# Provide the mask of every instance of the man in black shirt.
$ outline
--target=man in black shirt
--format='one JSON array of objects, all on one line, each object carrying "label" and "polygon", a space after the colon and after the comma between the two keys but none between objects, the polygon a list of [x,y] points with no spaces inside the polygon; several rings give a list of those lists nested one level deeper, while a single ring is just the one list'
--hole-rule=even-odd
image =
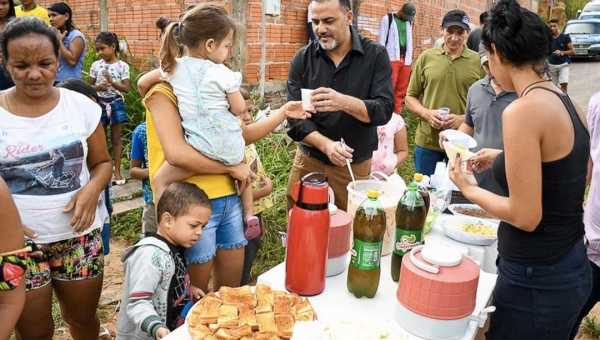
[{"label": "man in black shirt", "polygon": [[559,20],[554,18],[549,21],[549,26],[552,32],[553,42],[553,50],[548,61],[549,72],[552,80],[555,85],[560,87],[565,92],[567,92],[569,78],[570,62],[570,56],[574,54],[574,48],[570,36],[560,32],[559,27]]},{"label": "man in black shirt", "polygon": [[[372,153],[378,148],[377,126],[386,124],[390,120],[394,105],[391,77],[392,71],[388,55],[383,46],[361,36],[351,25],[353,16],[349,0],[313,0],[311,4],[313,26],[317,40],[298,51],[292,59],[287,82],[288,101],[301,101],[301,89],[315,89],[311,97],[315,112],[311,119],[302,121],[289,118],[290,128],[288,135],[294,140],[300,142],[288,183],[288,210],[293,207],[294,202],[291,196],[293,184],[308,172],[319,171],[325,173],[336,196],[336,205],[345,210],[347,206],[347,195],[346,185],[352,180],[346,165],[346,159],[350,159],[356,180],[369,178]],[[349,149],[344,149],[340,141],[343,137]]]},{"label": "man in black shirt", "polygon": [[472,30],[469,35],[466,43],[468,48],[473,51],[478,52],[479,52],[479,47],[481,38],[482,30],[483,27],[487,21],[489,14],[488,12],[484,12],[479,15],[480,26]]}]

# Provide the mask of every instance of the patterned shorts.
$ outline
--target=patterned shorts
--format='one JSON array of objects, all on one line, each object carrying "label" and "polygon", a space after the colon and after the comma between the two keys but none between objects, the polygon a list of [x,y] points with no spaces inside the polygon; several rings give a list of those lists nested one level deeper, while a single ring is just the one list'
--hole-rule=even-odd
[{"label": "patterned shorts", "polygon": [[41,257],[27,257],[26,285],[26,292],[44,287],[53,280],[66,281],[74,281],[90,279],[94,278],[103,273],[104,265],[104,259],[102,247],[102,241],[99,228],[89,234],[55,242],[44,244],[38,244],[38,249],[44,253]]}]

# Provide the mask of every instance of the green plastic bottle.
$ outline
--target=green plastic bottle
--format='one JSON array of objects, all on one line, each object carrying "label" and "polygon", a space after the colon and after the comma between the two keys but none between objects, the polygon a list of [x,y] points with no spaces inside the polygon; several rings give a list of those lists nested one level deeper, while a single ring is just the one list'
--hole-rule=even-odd
[{"label": "green plastic bottle", "polygon": [[412,249],[422,244],[424,231],[423,231],[427,215],[424,201],[421,195],[418,191],[418,184],[413,180],[398,203],[395,215],[396,230],[395,233],[395,242],[392,255],[391,274],[393,281],[398,282],[400,274],[402,261],[404,255],[409,253]]},{"label": "green plastic bottle", "polygon": [[367,195],[368,198],[360,205],[356,212],[353,222],[353,247],[351,251],[351,262],[349,265],[347,284],[348,290],[358,298],[365,297],[370,298],[374,297],[378,289],[380,278],[380,261],[381,257],[382,243],[386,229],[386,220],[385,211],[382,205],[377,198],[379,193],[374,190],[368,190]]}]

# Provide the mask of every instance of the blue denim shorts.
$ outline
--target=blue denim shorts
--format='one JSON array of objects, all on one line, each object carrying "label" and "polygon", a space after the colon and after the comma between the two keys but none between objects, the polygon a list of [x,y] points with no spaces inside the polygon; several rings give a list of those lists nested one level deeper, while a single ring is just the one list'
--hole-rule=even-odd
[{"label": "blue denim shorts", "polygon": [[[125,103],[122,97],[118,96],[108,98],[99,97],[99,104],[102,109],[101,122],[103,126],[119,124],[123,123],[128,121],[128,117],[126,113],[125,107]],[[106,107],[107,103],[111,108],[111,112],[110,123],[107,116]]]},{"label": "blue denim shorts", "polygon": [[188,264],[200,264],[208,262],[215,256],[217,248],[231,249],[244,247],[247,243],[244,234],[244,230],[243,215],[241,201],[238,195],[233,194],[228,196],[221,197],[211,200],[212,209],[212,213],[200,239],[194,246],[186,250],[185,255]]},{"label": "blue denim shorts", "polygon": [[533,267],[499,258],[498,263],[498,279],[493,294],[493,304],[497,310],[491,314],[490,326],[486,334],[486,340],[510,340],[517,339],[562,340],[569,339],[569,335],[577,320],[579,314],[590,294],[592,286],[591,277],[591,270],[587,257],[586,249],[582,240],[566,255],[556,264]]}]

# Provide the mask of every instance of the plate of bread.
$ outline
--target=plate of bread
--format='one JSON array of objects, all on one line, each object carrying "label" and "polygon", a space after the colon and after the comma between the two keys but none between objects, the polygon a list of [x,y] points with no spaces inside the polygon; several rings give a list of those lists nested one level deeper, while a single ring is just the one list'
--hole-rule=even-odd
[{"label": "plate of bread", "polygon": [[274,291],[266,285],[259,284],[255,287],[245,286],[239,288],[221,287],[217,294],[209,293],[192,307],[186,318],[190,335],[193,340],[274,340],[291,339],[295,323],[299,321],[313,321],[318,318],[308,299],[302,298],[297,294],[280,291]]}]

